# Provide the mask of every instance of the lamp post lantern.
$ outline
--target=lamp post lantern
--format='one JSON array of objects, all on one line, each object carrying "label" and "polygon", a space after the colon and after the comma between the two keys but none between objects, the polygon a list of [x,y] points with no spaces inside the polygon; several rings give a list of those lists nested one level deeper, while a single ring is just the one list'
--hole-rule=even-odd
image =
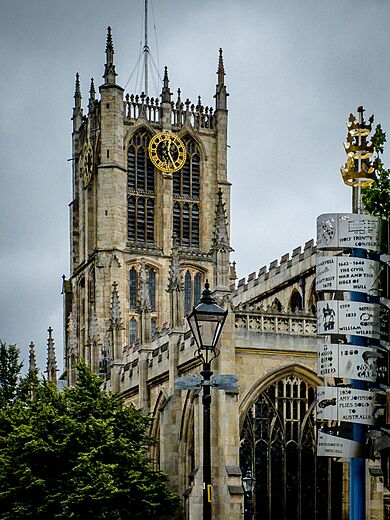
[{"label": "lamp post lantern", "polygon": [[203,364],[201,374],[203,378],[203,396],[202,400],[203,410],[203,520],[211,520],[212,491],[211,476],[210,415],[211,398],[210,389],[212,372],[211,369],[211,363],[219,354],[219,350],[217,344],[228,313],[228,311],[219,306],[213,297],[210,290],[208,280],[206,280],[205,286],[199,301],[187,318],[190,327],[197,346],[196,355],[202,360]]},{"label": "lamp post lantern", "polygon": [[251,470],[248,469],[246,475],[242,479],[242,484],[244,492],[245,499],[244,506],[244,520],[252,520],[253,516],[253,493],[255,486],[256,479],[252,474]]}]

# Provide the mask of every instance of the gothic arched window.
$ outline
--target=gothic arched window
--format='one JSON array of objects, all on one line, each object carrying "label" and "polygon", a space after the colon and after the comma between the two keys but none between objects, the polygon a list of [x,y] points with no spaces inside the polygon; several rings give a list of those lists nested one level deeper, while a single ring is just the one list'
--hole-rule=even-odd
[{"label": "gothic arched window", "polygon": [[191,275],[189,271],[188,270],[185,274],[184,289],[184,307],[185,313],[189,312],[191,306],[192,292],[192,284]]},{"label": "gothic arched window", "polygon": [[199,248],[199,230],[200,208],[199,202],[200,192],[200,154],[195,141],[188,137],[183,139],[186,146],[186,161],[182,169],[173,174],[173,195],[174,199],[173,214],[173,229],[176,235],[178,244],[186,247]]},{"label": "gothic arched window", "polygon": [[155,182],[154,175],[154,168],[148,153],[148,147],[150,139],[150,135],[145,131],[142,130],[133,135],[127,153],[127,174],[128,196],[128,240],[146,243],[154,243]]},{"label": "gothic arched window", "polygon": [[201,278],[199,273],[196,273],[194,277],[194,306],[196,306],[200,299],[201,295]]},{"label": "gothic arched window", "polygon": [[246,414],[241,433],[240,464],[243,475],[250,469],[256,480],[254,498],[255,520],[281,520],[337,520],[341,519],[342,465],[327,458],[316,456],[315,395],[315,386],[293,374],[289,374],[268,385],[252,404]]},{"label": "gothic arched window", "polygon": [[294,312],[298,310],[302,310],[303,306],[302,302],[302,298],[300,294],[297,290],[294,290],[290,299],[290,302],[289,307],[292,312]]},{"label": "gothic arched window", "polygon": [[131,268],[130,271],[130,291],[129,289],[130,295],[130,309],[134,311],[137,307],[137,272],[135,268]]},{"label": "gothic arched window", "polygon": [[189,268],[185,273],[184,278],[184,309],[185,313],[188,313],[192,307],[197,305],[201,296],[201,274]]},{"label": "gothic arched window", "polygon": [[149,271],[148,282],[149,296],[151,308],[151,312],[156,310],[156,271],[150,267]]},{"label": "gothic arched window", "polygon": [[129,334],[130,346],[133,346],[135,343],[137,339],[137,322],[135,318],[131,318],[129,324]]}]

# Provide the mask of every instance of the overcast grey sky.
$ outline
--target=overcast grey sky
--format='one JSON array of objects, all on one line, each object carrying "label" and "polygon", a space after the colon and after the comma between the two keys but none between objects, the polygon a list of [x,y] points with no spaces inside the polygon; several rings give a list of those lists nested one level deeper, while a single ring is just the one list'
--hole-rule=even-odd
[{"label": "overcast grey sky", "polygon": [[[351,193],[341,180],[339,169],[345,158],[342,144],[346,134],[345,119],[361,103],[390,134],[389,80],[390,76],[390,2],[383,0],[329,0],[325,2],[304,0],[152,0],[160,66],[168,65],[172,92],[181,87],[183,97],[195,101],[200,94],[204,104],[213,104],[218,48],[223,46],[229,99],[229,177],[232,184],[232,241],[239,277],[243,277],[314,237],[316,216],[324,212],[349,211]],[[10,343],[17,342],[25,358],[30,340],[36,342],[39,364],[44,368],[48,325],[52,325],[60,364],[62,359],[62,313],[61,276],[69,273],[68,205],[71,196],[71,119],[75,73],[80,72],[84,106],[87,102],[90,77],[101,85],[107,25],[112,25],[118,83],[124,87],[137,60],[142,26],[143,0],[0,0],[0,163],[1,171],[0,212],[0,337]],[[157,54],[151,16],[150,43],[156,62]],[[133,93],[135,81],[133,77],[126,90]]]}]

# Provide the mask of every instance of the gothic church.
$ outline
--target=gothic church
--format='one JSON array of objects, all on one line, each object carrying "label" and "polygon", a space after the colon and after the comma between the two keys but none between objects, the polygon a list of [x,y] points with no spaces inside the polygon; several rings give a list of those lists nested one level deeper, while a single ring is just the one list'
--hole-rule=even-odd
[{"label": "gothic church", "polygon": [[[200,98],[194,104],[179,92],[173,97],[166,68],[160,97],[148,97],[143,93],[129,95],[117,84],[112,36],[108,28],[103,82],[97,95],[92,81],[84,115],[78,75],[73,112],[73,198],[70,204],[70,277],[63,280],[65,339],[63,376],[71,386],[75,380],[75,364],[81,359],[103,376],[106,389],[123,395],[125,399],[153,416],[152,434],[159,440],[152,454],[155,464],[169,476],[170,484],[183,498],[184,519],[197,520],[202,516],[202,424],[201,399],[198,391],[175,390],[175,377],[200,373],[200,361],[194,357],[195,346],[185,316],[199,299],[206,278],[216,300],[229,311],[220,342],[220,355],[213,366],[214,373],[238,375],[238,391],[212,391],[212,449],[213,519],[243,519],[244,501],[241,478],[250,469],[256,479],[254,494],[254,518],[273,520],[339,520],[348,516],[348,464],[315,457],[315,387],[322,381],[316,376],[315,246],[312,240],[237,283],[234,264],[230,264],[230,188],[227,167],[228,96],[222,50],[220,50],[213,106],[204,106]],[[154,166],[148,150],[152,137],[161,132],[174,133],[185,145],[185,162],[177,172],[163,172]],[[373,512],[377,512],[376,500],[382,489],[379,477],[372,476],[369,504]]]}]

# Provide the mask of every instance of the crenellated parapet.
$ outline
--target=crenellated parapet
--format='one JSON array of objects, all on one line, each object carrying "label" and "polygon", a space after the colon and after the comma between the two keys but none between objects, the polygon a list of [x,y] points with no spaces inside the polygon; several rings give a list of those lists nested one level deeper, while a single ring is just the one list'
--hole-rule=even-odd
[{"label": "crenellated parapet", "polygon": [[232,304],[235,309],[246,303],[254,303],[263,301],[265,308],[270,307],[274,301],[278,311],[289,307],[289,299],[293,290],[299,294],[302,300],[302,309],[311,310],[310,297],[314,297],[313,286],[316,257],[316,248],[313,239],[305,243],[304,248],[298,247],[293,250],[291,256],[287,253],[278,260],[274,260],[270,265],[261,267],[258,273],[254,272],[250,274],[247,278],[240,279],[232,295]]}]

